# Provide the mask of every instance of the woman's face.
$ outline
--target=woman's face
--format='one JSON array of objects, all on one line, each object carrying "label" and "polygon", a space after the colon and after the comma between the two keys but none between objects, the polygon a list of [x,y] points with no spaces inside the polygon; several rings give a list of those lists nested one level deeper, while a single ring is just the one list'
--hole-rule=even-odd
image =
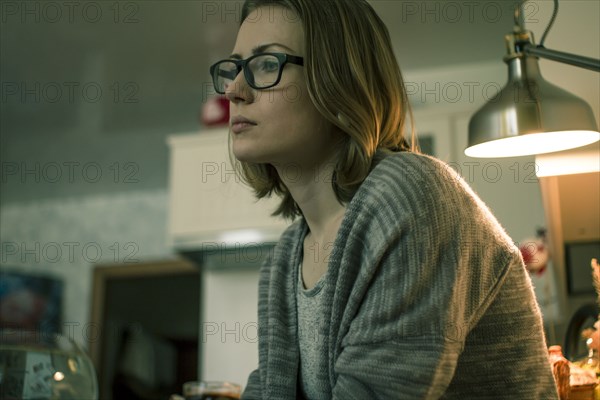
[{"label": "woman's face", "polygon": [[[280,83],[272,88],[257,90],[249,87],[241,71],[226,91],[226,95],[230,101],[231,120],[240,116],[252,121],[254,125],[246,125],[241,129],[237,126],[232,126],[232,150],[238,160],[256,163],[268,163],[280,168],[294,166],[294,174],[298,173],[298,167],[310,169],[329,161],[341,136],[325,118],[316,109],[309,96],[304,75],[303,66],[287,63],[283,69]],[[263,6],[250,13],[240,28],[232,55],[245,60],[256,52],[278,52],[303,57],[304,53],[303,29],[299,18],[290,10],[277,6]]]}]

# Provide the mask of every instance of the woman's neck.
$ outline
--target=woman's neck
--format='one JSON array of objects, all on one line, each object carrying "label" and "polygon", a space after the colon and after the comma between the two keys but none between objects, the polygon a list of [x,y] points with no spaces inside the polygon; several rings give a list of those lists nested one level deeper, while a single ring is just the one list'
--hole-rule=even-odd
[{"label": "woman's neck", "polygon": [[346,207],[338,201],[332,186],[332,180],[334,168],[334,163],[326,163],[323,165],[312,169],[311,173],[295,174],[293,178],[290,174],[286,174],[278,170],[279,175],[297,204],[301,210],[309,228],[312,239],[317,241],[332,240],[329,236],[336,233],[344,213]]}]

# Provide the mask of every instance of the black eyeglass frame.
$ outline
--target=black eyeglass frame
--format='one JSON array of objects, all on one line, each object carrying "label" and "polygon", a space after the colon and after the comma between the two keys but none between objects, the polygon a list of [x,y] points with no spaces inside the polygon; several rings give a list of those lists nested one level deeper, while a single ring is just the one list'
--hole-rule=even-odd
[{"label": "black eyeglass frame", "polygon": [[[239,75],[240,71],[244,70],[244,77],[249,86],[257,90],[267,89],[276,86],[280,82],[284,66],[288,63],[304,66],[304,57],[296,56],[285,53],[266,52],[256,54],[243,60],[231,59],[224,59],[217,62],[210,67],[210,74],[212,78],[215,91],[220,94],[225,94],[225,92],[219,91],[217,83],[217,78],[216,74],[218,65],[224,62],[230,62],[236,64],[236,70],[235,75],[231,79],[232,81]],[[267,55],[275,56],[279,62],[279,69],[277,78],[273,84],[261,87],[257,87],[254,81],[254,78],[249,68],[246,68],[247,64],[255,58]]]}]

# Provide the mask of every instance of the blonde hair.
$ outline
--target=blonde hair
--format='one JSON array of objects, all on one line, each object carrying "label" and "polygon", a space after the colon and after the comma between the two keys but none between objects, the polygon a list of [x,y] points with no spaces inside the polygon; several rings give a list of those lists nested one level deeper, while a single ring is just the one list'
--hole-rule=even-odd
[{"label": "blonde hair", "polygon": [[[241,23],[255,9],[266,6],[280,6],[295,12],[303,25],[305,46],[304,63],[304,72],[310,97],[316,108],[324,117],[347,135],[335,166],[332,187],[340,204],[348,203],[373,167],[389,153],[404,151],[418,151],[412,120],[412,113],[400,69],[395,57],[387,28],[366,0],[246,0],[242,8]],[[281,197],[281,203],[272,215],[292,219],[302,213],[272,165],[240,162],[231,154],[232,162],[243,180],[253,189],[258,199],[275,194]],[[410,145],[405,138],[405,128],[407,113],[410,117],[411,135]]]}]

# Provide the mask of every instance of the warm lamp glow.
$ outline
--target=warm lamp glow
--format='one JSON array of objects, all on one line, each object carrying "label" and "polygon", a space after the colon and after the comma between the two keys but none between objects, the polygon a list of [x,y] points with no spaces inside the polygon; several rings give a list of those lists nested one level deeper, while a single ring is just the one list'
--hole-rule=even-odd
[{"label": "warm lamp glow", "polygon": [[566,131],[534,133],[504,138],[478,144],[470,147],[465,150],[465,155],[470,157],[485,158],[496,158],[520,156],[548,153],[571,149],[597,142],[600,138],[600,133],[593,131],[581,131]]},{"label": "warm lamp glow", "polygon": [[600,172],[600,155],[597,149],[593,150],[586,148],[582,150],[574,150],[563,152],[558,152],[547,154],[543,154],[536,156],[535,161],[537,177],[560,176],[565,175]]}]

